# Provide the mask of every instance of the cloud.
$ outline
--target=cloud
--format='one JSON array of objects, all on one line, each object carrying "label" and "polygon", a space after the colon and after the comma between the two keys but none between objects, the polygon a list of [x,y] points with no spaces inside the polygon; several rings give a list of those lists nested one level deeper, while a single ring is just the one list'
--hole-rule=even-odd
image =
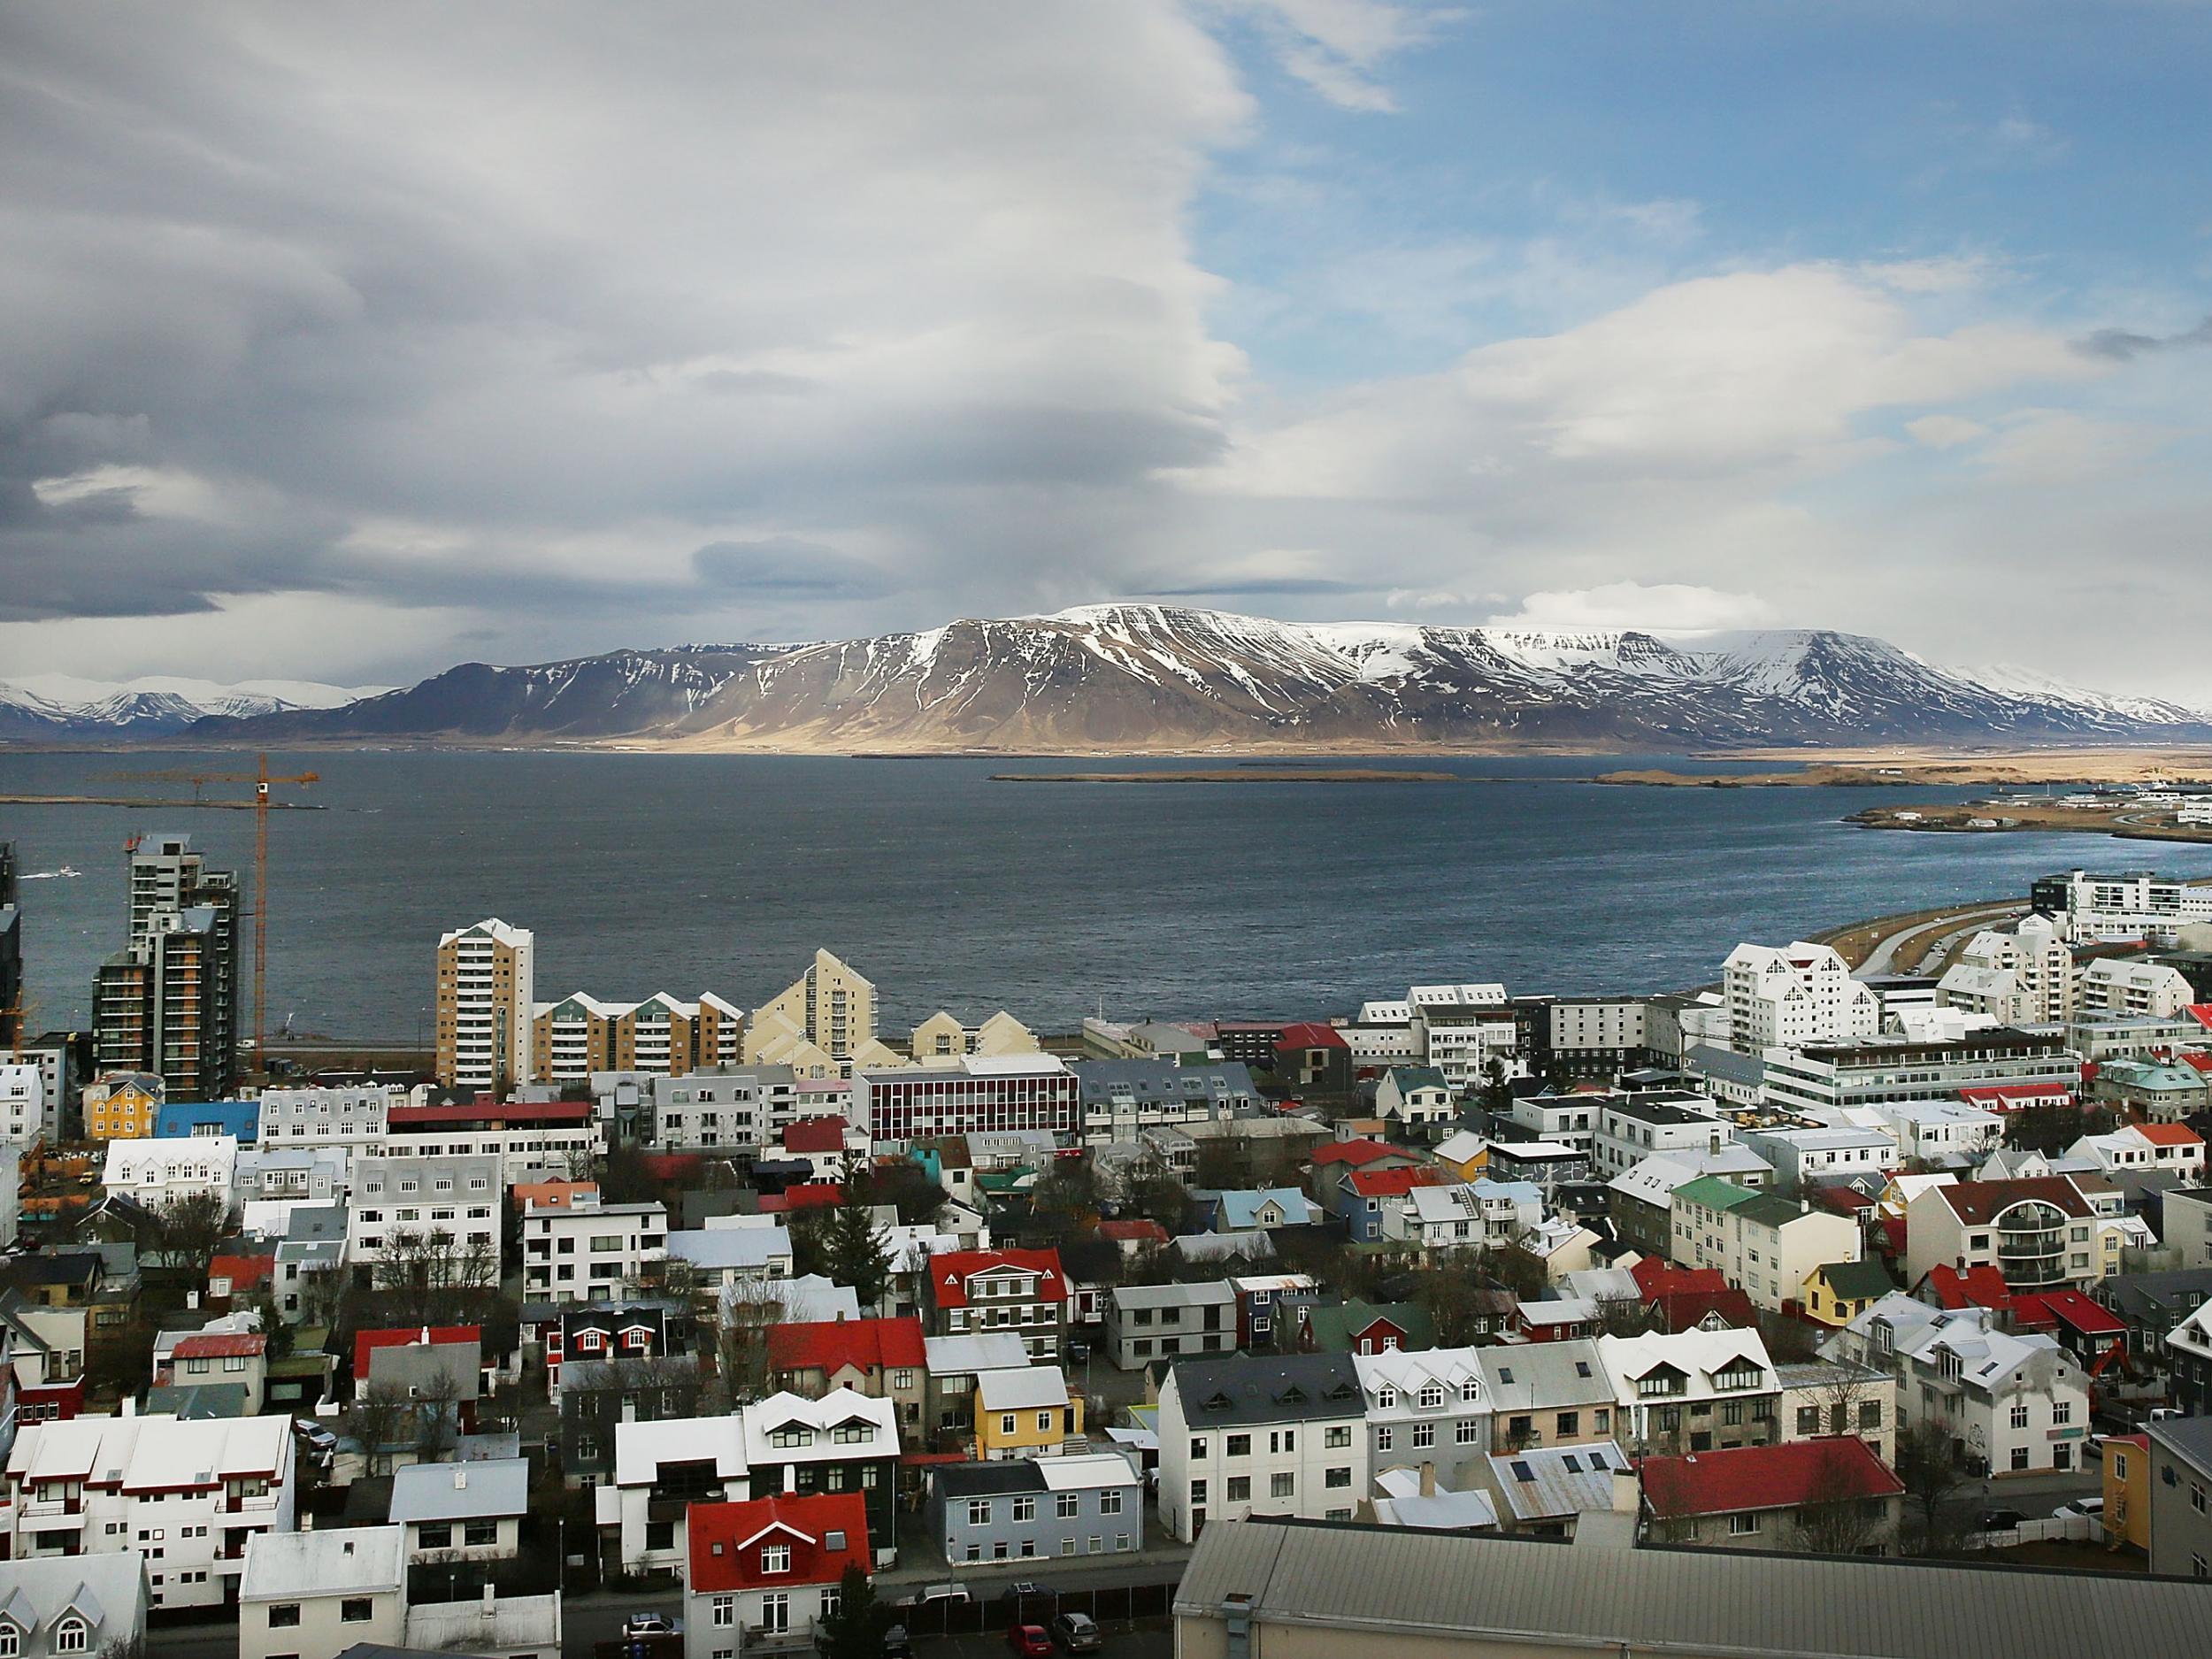
[{"label": "cloud", "polygon": [[698,548],[692,555],[692,566],[701,584],[709,587],[810,597],[875,597],[892,591],[896,585],[882,570],[821,544],[787,537],[749,542],[720,541]]},{"label": "cloud", "polygon": [[2077,349],[2086,355],[2124,362],[2151,354],[2212,344],[2212,316],[2208,316],[2193,327],[2166,335],[2151,335],[2113,327],[2098,329],[2074,342]]},{"label": "cloud", "polygon": [[1224,12],[1252,19],[1271,46],[1282,70],[1340,109],[1382,114],[1398,108],[1395,96],[1377,73],[1389,58],[1430,42],[1466,15],[1459,9],[1388,4],[1386,0],[1217,0]]},{"label": "cloud", "polygon": [[1536,592],[1525,595],[1517,613],[1489,618],[1485,626],[1505,629],[1571,632],[1633,629],[1668,634],[1693,634],[1759,626],[1774,621],[1772,608],[1757,595],[1686,584],[1645,584],[1624,580],[1586,589]]},{"label": "cloud", "polygon": [[1969,443],[1987,435],[1988,428],[1975,421],[1956,416],[1939,413],[1921,417],[1905,423],[1904,430],[1917,442],[1928,448],[1941,450]]}]

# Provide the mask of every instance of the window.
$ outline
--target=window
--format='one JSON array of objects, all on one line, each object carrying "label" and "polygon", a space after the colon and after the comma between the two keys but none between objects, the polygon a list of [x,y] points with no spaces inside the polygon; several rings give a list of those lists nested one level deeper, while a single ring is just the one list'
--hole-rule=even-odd
[{"label": "window", "polygon": [[1419,1394],[1418,1400],[1421,1408],[1428,1409],[1438,1409],[1443,1405],[1444,1391],[1441,1385],[1432,1383],[1423,1386]]},{"label": "window", "polygon": [[1118,1490],[1105,1490],[1100,1494],[1100,1511],[1102,1515],[1118,1515],[1122,1513],[1123,1494]]},{"label": "window", "polygon": [[1351,1483],[1351,1469],[1348,1466],[1329,1468],[1325,1472],[1325,1487],[1338,1488],[1348,1487]]},{"label": "window", "polygon": [[1295,1486],[1295,1475],[1288,1472],[1279,1472],[1271,1476],[1271,1485],[1270,1494],[1271,1498],[1283,1499],[1294,1497]]},{"label": "window", "polygon": [[1761,1517],[1755,1513],[1738,1513],[1730,1515],[1728,1531],[1732,1537],[1759,1532]]},{"label": "window", "polygon": [[1203,1506],[1208,1501],[1208,1482],[1204,1479],[1196,1479],[1190,1482],[1190,1502],[1193,1506]]},{"label": "window", "polygon": [[710,1617],[711,1624],[716,1627],[731,1627],[734,1625],[735,1599],[734,1595],[717,1595],[712,1599]]},{"label": "window", "polygon": [[1233,1476],[1227,1479],[1225,1495],[1226,1501],[1233,1503],[1248,1502],[1250,1495],[1251,1481],[1248,1476]]},{"label": "window", "polygon": [[1859,1426],[1862,1431],[1880,1429],[1882,1420],[1882,1411],[1879,1401],[1868,1401],[1860,1402],[1858,1414]]},{"label": "window", "polygon": [[2052,1420],[2055,1425],[2068,1425],[2071,1419],[2071,1401],[2060,1400],[2054,1402],[2052,1412]]},{"label": "window", "polygon": [[1412,1426],[1412,1446],[1417,1449],[1425,1449],[1433,1446],[1435,1438],[1435,1424],[1424,1421]]},{"label": "window", "polygon": [[1249,1456],[1251,1436],[1248,1433],[1233,1433],[1226,1437],[1225,1454],[1230,1456]]},{"label": "window", "polygon": [[2011,1468],[2016,1471],[2025,1471],[2030,1465],[2030,1449],[2024,1446],[2014,1448],[2011,1454]]},{"label": "window", "polygon": [[499,1523],[495,1521],[472,1521],[461,1528],[461,1540],[463,1543],[480,1549],[488,1544],[496,1544],[499,1540]]},{"label": "window", "polygon": [[989,1525],[992,1518],[992,1502],[987,1499],[970,1499],[968,1502],[968,1523],[971,1526]]},{"label": "window", "polygon": [[1075,1493],[1062,1493],[1056,1495],[1056,1512],[1057,1518],[1072,1518],[1078,1516],[1079,1509],[1079,1499]]},{"label": "window", "polygon": [[1809,1438],[1818,1434],[1820,1431],[1820,1412],[1817,1406],[1801,1406],[1797,1411],[1796,1420],[1797,1424],[1796,1432],[1799,1436]]},{"label": "window", "polygon": [[1012,1520],[1016,1522],[1031,1522],[1036,1518],[1035,1512],[1036,1504],[1034,1497],[1016,1497],[1012,1502]]},{"label": "window", "polygon": [[769,1546],[763,1548],[761,1554],[761,1570],[764,1574],[779,1574],[790,1572],[792,1557],[790,1546]]},{"label": "window", "polygon": [[1377,1451],[1391,1451],[1394,1447],[1394,1432],[1392,1427],[1386,1425],[1377,1428],[1375,1441]]},{"label": "window", "polygon": [[373,1614],[373,1599],[366,1597],[348,1597],[341,1601],[341,1623],[369,1623]]},{"label": "window", "polygon": [[298,1603],[278,1603],[271,1605],[268,1610],[268,1624],[271,1628],[296,1628],[301,1623],[301,1609]]},{"label": "window", "polygon": [[2016,1402],[2010,1409],[2010,1425],[2014,1430],[2026,1430],[2030,1424],[2030,1410],[2026,1402]]},{"label": "window", "polygon": [[1048,1409],[1042,1409],[1036,1412],[1036,1429],[1041,1433],[1049,1433],[1055,1425],[1055,1412]]},{"label": "window", "polygon": [[1190,1441],[1189,1456],[1194,1460],[1204,1458],[1207,1455],[1207,1442],[1202,1438],[1194,1437]]},{"label": "window", "polygon": [[1017,1414],[1011,1412],[1001,1414],[1001,1434],[1010,1438],[1017,1432]]},{"label": "window", "polygon": [[450,1547],[452,1540],[451,1523],[425,1523],[419,1527],[418,1548],[423,1549],[443,1549]]}]

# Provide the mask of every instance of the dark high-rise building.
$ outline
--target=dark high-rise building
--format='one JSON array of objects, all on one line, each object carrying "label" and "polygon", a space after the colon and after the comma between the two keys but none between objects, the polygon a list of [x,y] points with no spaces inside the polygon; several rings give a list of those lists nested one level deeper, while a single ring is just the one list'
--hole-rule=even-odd
[{"label": "dark high-rise building", "polygon": [[15,849],[12,842],[0,841],[0,1048],[12,1054],[19,1035],[21,1018],[22,974]]},{"label": "dark high-rise building", "polygon": [[226,1099],[236,1081],[239,1002],[238,948],[239,886],[234,872],[208,870],[186,835],[159,835],[132,843],[128,863],[128,945],[98,969],[94,992],[95,1071],[142,1071],[158,1074],[173,1101]]}]

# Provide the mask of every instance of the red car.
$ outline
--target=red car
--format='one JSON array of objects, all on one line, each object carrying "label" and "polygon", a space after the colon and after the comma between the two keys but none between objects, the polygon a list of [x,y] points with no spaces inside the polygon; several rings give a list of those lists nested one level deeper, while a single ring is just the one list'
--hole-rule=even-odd
[{"label": "red car", "polygon": [[1056,1650],[1045,1626],[1034,1624],[1018,1624],[1009,1628],[1006,1640],[1011,1652],[1028,1659],[1050,1659]]}]

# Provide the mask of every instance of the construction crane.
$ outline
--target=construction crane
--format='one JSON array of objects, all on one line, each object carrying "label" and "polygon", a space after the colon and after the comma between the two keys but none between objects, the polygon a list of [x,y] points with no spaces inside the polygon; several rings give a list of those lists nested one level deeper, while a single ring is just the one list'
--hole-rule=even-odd
[{"label": "construction crane", "polygon": [[319,774],[311,772],[288,776],[271,776],[266,754],[257,756],[257,772],[253,774],[184,774],[195,786],[196,798],[201,786],[211,783],[253,783],[256,787],[255,805],[256,825],[254,920],[254,1067],[264,1081],[268,1074],[265,1032],[266,948],[266,926],[268,912],[268,827],[272,784],[307,786],[319,782]]}]

